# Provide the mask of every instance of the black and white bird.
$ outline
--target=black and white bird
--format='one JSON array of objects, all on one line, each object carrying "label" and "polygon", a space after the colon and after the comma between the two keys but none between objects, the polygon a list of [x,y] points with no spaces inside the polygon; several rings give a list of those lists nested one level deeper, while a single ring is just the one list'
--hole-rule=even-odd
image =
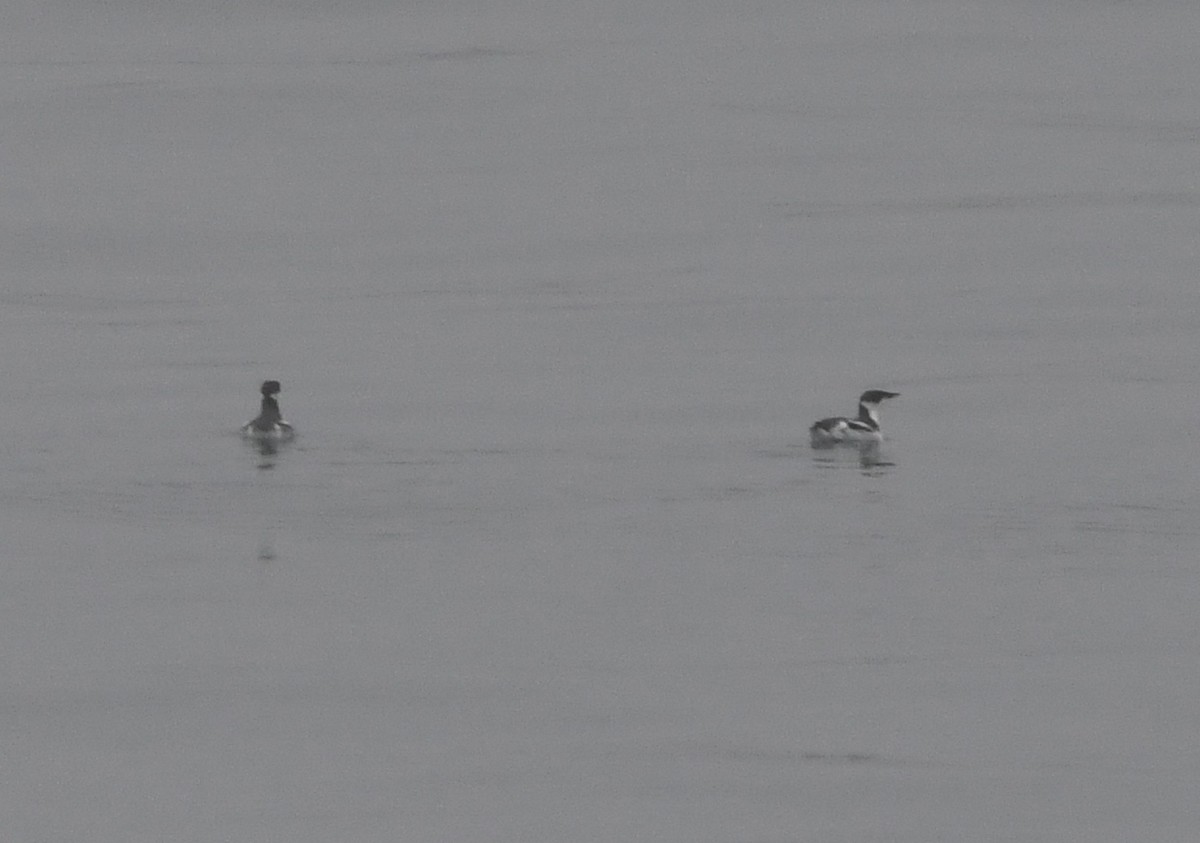
[{"label": "black and white bird", "polygon": [[290,440],[295,434],[294,427],[283,419],[276,396],[282,391],[279,381],[265,381],[259,389],[262,396],[260,414],[240,428],[243,436],[255,440],[280,442]]},{"label": "black and white bird", "polygon": [[899,396],[899,393],[877,390],[868,390],[860,396],[857,418],[833,417],[822,419],[812,424],[810,428],[811,445],[815,448],[825,448],[843,444],[856,445],[865,445],[876,444],[882,441],[879,419],[879,406],[882,401]]}]

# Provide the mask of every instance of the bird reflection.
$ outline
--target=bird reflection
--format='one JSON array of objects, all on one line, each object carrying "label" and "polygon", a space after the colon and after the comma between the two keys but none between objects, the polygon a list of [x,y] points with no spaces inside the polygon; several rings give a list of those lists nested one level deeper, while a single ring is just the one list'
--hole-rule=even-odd
[{"label": "bird reflection", "polygon": [[279,442],[276,440],[264,439],[247,439],[246,442],[260,457],[259,468],[273,468],[275,463],[275,458],[279,452]]},{"label": "bird reflection", "polygon": [[879,476],[896,466],[896,463],[887,459],[882,455],[879,442],[867,442],[851,448],[844,447],[835,449],[815,450],[813,454],[813,461],[820,467],[828,469],[840,469],[859,468],[865,476]]}]

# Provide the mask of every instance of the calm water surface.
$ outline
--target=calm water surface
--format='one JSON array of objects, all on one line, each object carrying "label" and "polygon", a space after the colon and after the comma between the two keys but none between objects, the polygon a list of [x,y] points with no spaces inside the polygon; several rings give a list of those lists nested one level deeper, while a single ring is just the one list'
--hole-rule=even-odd
[{"label": "calm water surface", "polygon": [[[1200,14],[1187,5],[766,3],[729,10],[712,3],[582,7],[339,4],[339,11],[247,3],[230,17],[183,4],[34,8],[4,39],[0,316],[7,465],[0,482],[3,749],[0,819],[16,840],[901,841],[1192,840],[1197,824],[1197,461],[1194,400],[1200,76],[1192,42]],[[808,449],[808,422],[846,412],[866,387],[892,388],[878,460]],[[282,405],[301,438],[268,456],[236,436],[267,376],[283,381]]]}]

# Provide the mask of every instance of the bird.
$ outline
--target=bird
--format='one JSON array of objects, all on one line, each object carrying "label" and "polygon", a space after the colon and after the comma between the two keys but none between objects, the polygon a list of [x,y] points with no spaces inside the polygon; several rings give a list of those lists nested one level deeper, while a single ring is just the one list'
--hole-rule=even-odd
[{"label": "bird", "polygon": [[269,380],[261,384],[260,391],[262,397],[260,415],[243,425],[241,429],[242,435],[253,440],[278,442],[290,440],[295,434],[294,427],[283,419],[276,396],[282,391],[279,381]]},{"label": "bird", "polygon": [[880,403],[885,400],[898,397],[899,393],[880,390],[868,390],[860,396],[857,418],[839,417],[824,418],[810,425],[811,446],[815,448],[826,448],[844,444],[851,445],[866,445],[877,444],[882,441],[878,413]]}]

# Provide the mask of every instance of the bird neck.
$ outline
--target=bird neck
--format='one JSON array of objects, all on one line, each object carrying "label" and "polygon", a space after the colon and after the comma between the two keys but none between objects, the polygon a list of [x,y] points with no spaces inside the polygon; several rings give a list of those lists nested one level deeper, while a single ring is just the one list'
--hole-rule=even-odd
[{"label": "bird neck", "polygon": [[859,420],[877,430],[879,429],[878,405],[863,403],[859,403]]},{"label": "bird neck", "polygon": [[277,421],[281,416],[278,403],[274,397],[268,396],[264,396],[262,400],[261,409],[261,416],[264,420]]}]

